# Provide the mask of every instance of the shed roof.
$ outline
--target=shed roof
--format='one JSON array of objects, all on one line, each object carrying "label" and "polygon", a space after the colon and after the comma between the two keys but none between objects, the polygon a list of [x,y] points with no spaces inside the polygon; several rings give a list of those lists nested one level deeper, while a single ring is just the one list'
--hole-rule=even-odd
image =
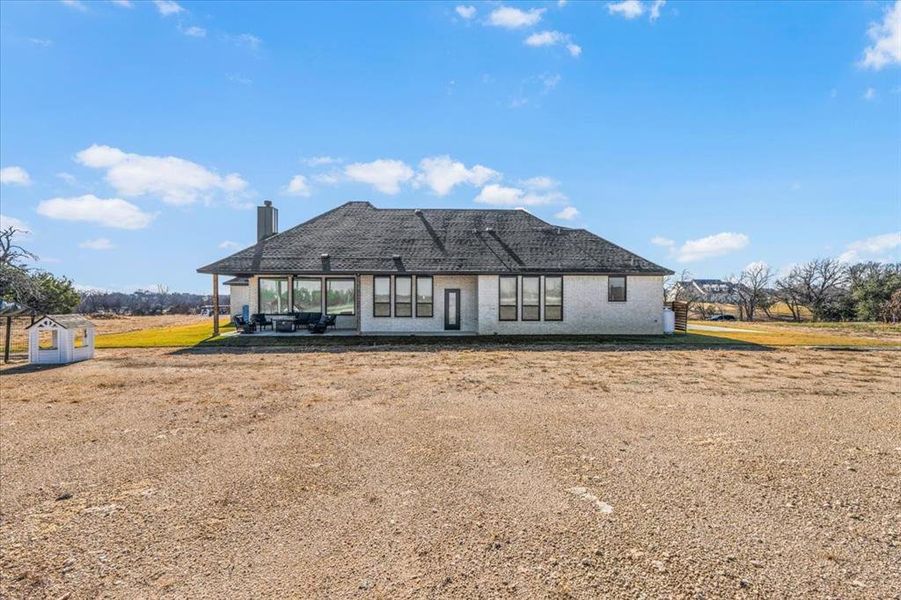
[{"label": "shed roof", "polygon": [[374,273],[397,272],[426,273],[604,273],[666,275],[672,272],[586,230],[561,227],[550,224],[523,210],[465,209],[379,209],[367,202],[348,202],[295,227],[265,239],[228,257],[199,268],[198,272],[238,275],[292,273]]},{"label": "shed roof", "polygon": [[94,328],[94,324],[83,315],[75,314],[57,314],[59,315],[46,314],[37,319],[33,324],[29,325],[26,329],[36,326],[44,319],[49,319],[62,328],[67,329]]}]

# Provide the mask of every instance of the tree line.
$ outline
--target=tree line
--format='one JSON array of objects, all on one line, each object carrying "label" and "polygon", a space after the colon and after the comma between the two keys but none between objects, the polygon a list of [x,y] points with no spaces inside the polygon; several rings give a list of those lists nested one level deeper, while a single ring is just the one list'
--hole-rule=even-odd
[{"label": "tree line", "polygon": [[[752,263],[740,273],[726,278],[732,285],[732,294],[742,320],[753,320],[763,313],[769,318],[775,318],[774,308],[778,305],[786,307],[792,320],[800,322],[807,313],[813,321],[881,321],[895,323],[901,321],[901,263],[864,262],[848,264],[834,258],[822,258],[793,266],[784,276],[777,276],[771,267],[764,263]],[[680,281],[671,282],[672,298],[690,303],[691,308],[702,314],[722,310],[707,303],[693,286],[686,285],[691,276],[684,272]]]},{"label": "tree line", "polygon": [[[11,226],[0,229],[0,299],[26,307],[39,314],[63,314],[73,312],[87,313],[110,312],[120,314],[147,315],[167,313],[188,314],[199,312],[200,308],[211,303],[210,296],[187,293],[172,293],[164,285],[158,285],[156,290],[140,290],[130,293],[112,292],[96,290],[78,291],[71,280],[34,267],[30,264],[38,259],[36,255],[22,246],[17,240],[26,232]],[[220,304],[228,304],[229,295],[221,295]]]}]

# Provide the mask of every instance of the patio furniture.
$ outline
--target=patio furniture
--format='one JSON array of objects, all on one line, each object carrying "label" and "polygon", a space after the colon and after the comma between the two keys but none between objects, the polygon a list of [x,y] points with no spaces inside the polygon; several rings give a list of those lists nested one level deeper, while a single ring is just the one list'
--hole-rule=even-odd
[{"label": "patio furniture", "polygon": [[320,318],[322,313],[316,312],[301,312],[295,313],[294,322],[297,327],[307,326],[310,324],[318,322]]},{"label": "patio furniture", "polygon": [[248,334],[256,332],[256,327],[254,323],[246,321],[242,316],[236,315],[233,317],[233,321],[236,331],[241,331]]},{"label": "patio furniture", "polygon": [[310,323],[308,326],[308,331],[312,334],[321,334],[325,333],[330,319],[329,315],[322,313],[318,321],[314,323]]},{"label": "patio furniture", "polygon": [[295,331],[295,322],[291,319],[279,319],[274,321],[275,325],[275,332],[289,333]]},{"label": "patio furniture", "polygon": [[327,318],[326,326],[331,328],[336,329],[336,323],[337,315],[325,315]]},{"label": "patio furniture", "polygon": [[271,329],[273,328],[273,322],[271,319],[267,318],[265,314],[258,314],[260,313],[252,315],[252,321],[258,329],[262,330],[268,327]]}]

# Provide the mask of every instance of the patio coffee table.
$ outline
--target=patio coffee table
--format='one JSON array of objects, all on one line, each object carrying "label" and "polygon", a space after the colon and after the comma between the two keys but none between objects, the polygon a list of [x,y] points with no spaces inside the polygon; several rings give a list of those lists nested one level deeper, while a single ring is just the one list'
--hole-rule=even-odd
[{"label": "patio coffee table", "polygon": [[293,319],[279,319],[277,320],[273,319],[275,324],[275,332],[295,332],[295,325]]}]

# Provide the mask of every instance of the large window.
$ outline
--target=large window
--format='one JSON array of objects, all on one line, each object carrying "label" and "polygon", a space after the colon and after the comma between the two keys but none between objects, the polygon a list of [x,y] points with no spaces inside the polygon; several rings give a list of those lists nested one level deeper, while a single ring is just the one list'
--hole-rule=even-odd
[{"label": "large window", "polygon": [[412,317],[412,277],[408,276],[395,276],[394,317]]},{"label": "large window", "polygon": [[627,281],[625,276],[610,276],[608,279],[608,302],[625,302],[627,299]]},{"label": "large window", "polygon": [[259,278],[259,307],[258,312],[265,314],[275,314],[288,312],[288,284],[286,278]]},{"label": "large window", "polygon": [[373,317],[391,317],[391,305],[390,292],[391,278],[388,276],[374,276],[373,299]]},{"label": "large window", "polygon": [[518,278],[515,276],[499,276],[499,321],[516,321],[518,310]]},{"label": "large window", "polygon": [[547,321],[562,321],[563,317],[563,280],[562,276],[547,276],[545,279],[544,302],[544,319]]},{"label": "large window", "polygon": [[536,321],[540,320],[540,277],[534,276],[522,277],[522,321]]},{"label": "large window", "polygon": [[326,279],[326,313],[330,315],[355,315],[355,281],[352,279]]},{"label": "large window", "polygon": [[322,312],[322,281],[318,278],[313,279],[307,278],[295,278],[293,281],[293,310],[296,312]]},{"label": "large window", "polygon": [[433,317],[433,278],[429,276],[418,276],[416,279],[416,317]]}]

